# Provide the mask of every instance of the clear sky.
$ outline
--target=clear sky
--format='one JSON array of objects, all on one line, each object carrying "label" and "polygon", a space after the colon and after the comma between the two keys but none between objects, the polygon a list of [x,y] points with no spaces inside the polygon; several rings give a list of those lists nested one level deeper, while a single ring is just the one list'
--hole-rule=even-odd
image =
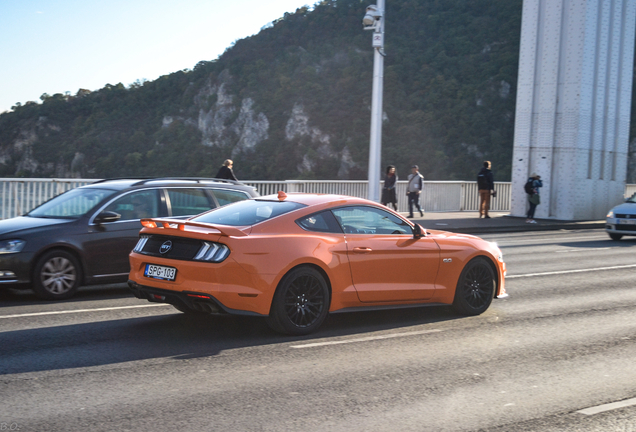
[{"label": "clear sky", "polygon": [[305,5],[312,6],[318,0],[51,0],[0,0],[0,113],[9,110],[17,102],[40,101],[40,95],[70,92],[73,96],[80,88],[96,90],[110,84],[122,83],[127,86],[136,81],[151,80],[176,71],[193,68],[199,61],[215,59],[236,40],[256,34],[270,22]]}]

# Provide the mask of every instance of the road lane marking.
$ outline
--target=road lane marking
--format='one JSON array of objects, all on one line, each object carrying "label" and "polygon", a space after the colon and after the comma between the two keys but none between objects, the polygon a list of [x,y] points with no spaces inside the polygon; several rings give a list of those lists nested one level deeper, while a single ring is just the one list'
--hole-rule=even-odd
[{"label": "road lane marking", "polygon": [[27,317],[39,316],[52,315],[64,314],[79,313],[101,311],[106,311],[127,309],[140,308],[150,307],[165,306],[171,306],[168,304],[148,304],[146,305],[125,306],[104,308],[86,309],[55,311],[43,312],[31,313],[8,315],[0,316],[0,319]]},{"label": "road lane marking", "polygon": [[323,346],[345,344],[363,342],[396,338],[401,337],[405,337],[425,334],[441,332],[443,330],[435,329],[430,330],[426,330],[393,334],[385,335],[371,336],[367,337],[343,340],[322,342],[312,343],[300,345],[292,345],[291,348],[299,349],[302,348],[310,348]]},{"label": "road lane marking", "polygon": [[551,272],[535,273],[516,275],[507,275],[506,278],[507,279],[530,277],[540,276],[555,275],[565,274],[586,272],[597,271],[610,270],[621,269],[632,268],[636,267],[636,263],[631,265],[627,265],[606,267],[592,268],[587,269],[569,270],[557,271]]},{"label": "road lane marking", "polygon": [[601,250],[606,250],[613,249],[613,247],[604,247],[602,248],[598,248],[580,249],[576,249],[558,250],[554,252],[556,253],[561,253],[580,252],[595,252]]},{"label": "road lane marking", "polygon": [[497,241],[498,245],[513,246],[522,246],[526,243],[543,243],[547,245],[556,242],[568,241],[571,242],[583,240],[610,240],[604,235],[600,235],[595,236],[590,236],[576,237],[572,236],[566,237],[555,237],[551,238],[549,237],[537,239],[526,238],[522,238],[517,240],[510,240],[500,237],[500,240]]},{"label": "road lane marking", "polygon": [[576,412],[587,415],[594,415],[599,413],[617,409],[636,405],[636,398],[631,398],[633,399],[629,399],[617,402],[605,404],[576,411]]}]

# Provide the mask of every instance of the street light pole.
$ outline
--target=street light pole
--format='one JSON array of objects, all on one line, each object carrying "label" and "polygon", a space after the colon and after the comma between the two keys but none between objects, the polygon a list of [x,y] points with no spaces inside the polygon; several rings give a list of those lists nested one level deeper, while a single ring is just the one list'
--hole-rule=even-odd
[{"label": "street light pole", "polygon": [[368,199],[376,202],[380,202],[380,170],[381,156],[382,122],[383,72],[383,68],[384,24],[384,0],[377,0],[377,5],[372,5],[367,7],[366,14],[363,20],[364,30],[374,30],[372,44],[374,51],[374,63],[371,116],[369,159],[369,164]]}]

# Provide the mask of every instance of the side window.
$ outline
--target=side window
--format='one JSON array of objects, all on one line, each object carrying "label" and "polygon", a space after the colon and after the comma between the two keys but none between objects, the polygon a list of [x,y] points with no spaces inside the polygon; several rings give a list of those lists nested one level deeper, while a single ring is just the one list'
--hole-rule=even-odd
[{"label": "side window", "polygon": [[245,200],[250,198],[250,196],[244,192],[231,190],[214,190],[213,193],[217,200],[220,206],[223,206],[235,202]]},{"label": "side window", "polygon": [[130,193],[123,196],[107,206],[104,210],[116,212],[121,215],[121,221],[130,220],[134,220],[144,218],[159,217],[159,209],[158,190],[145,190]]},{"label": "side window", "polygon": [[298,220],[297,223],[303,228],[309,231],[323,232],[338,233],[342,234],[342,229],[336,220],[333,214],[329,211],[325,211],[320,213],[308,216]]},{"label": "side window", "polygon": [[360,234],[405,234],[412,235],[413,232],[410,226],[406,222],[394,215],[381,209],[365,206],[358,206],[356,207],[345,207],[333,210],[334,215],[342,227],[345,233]]},{"label": "side window", "polygon": [[215,207],[215,204],[211,203],[203,189],[187,188],[175,188],[166,190],[169,198],[172,216],[193,216],[209,210]]}]

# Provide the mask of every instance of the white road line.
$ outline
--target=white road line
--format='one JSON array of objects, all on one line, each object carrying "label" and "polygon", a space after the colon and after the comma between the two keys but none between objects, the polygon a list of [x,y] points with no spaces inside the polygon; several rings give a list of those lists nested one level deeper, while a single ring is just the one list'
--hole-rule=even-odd
[{"label": "white road line", "polygon": [[140,308],[163,306],[171,306],[168,304],[146,304],[142,305],[113,307],[104,308],[84,309],[57,311],[42,312],[19,314],[0,316],[0,319],[14,318],[25,317],[40,316],[51,315],[66,314],[79,313],[101,311],[106,311],[127,309]]},{"label": "white road line", "polygon": [[441,332],[443,330],[435,329],[427,330],[393,334],[373,336],[351,339],[334,341],[322,342],[299,345],[294,345],[290,347],[295,349],[306,348],[310,348],[323,346],[344,344],[389,339],[401,337],[405,337],[425,334]]},{"label": "white road line", "polygon": [[636,405],[636,398],[631,398],[633,399],[629,399],[617,402],[605,404],[576,411],[576,412],[587,415],[594,415],[599,413],[617,409]]},{"label": "white road line", "polygon": [[535,273],[516,275],[510,275],[506,276],[506,279],[522,278],[539,276],[556,275],[565,274],[586,272],[597,271],[612,270],[619,269],[632,268],[636,267],[636,263],[631,265],[627,265],[606,267],[593,268],[573,270],[556,271],[552,272]]},{"label": "white road line", "polygon": [[613,247],[606,247],[602,248],[598,248],[580,249],[573,249],[561,250],[553,251],[556,253],[561,253],[580,252],[595,252],[601,250],[606,250],[613,249]]},{"label": "white road line", "polygon": [[556,242],[567,241],[571,242],[575,241],[586,240],[601,240],[610,239],[603,235],[599,235],[597,236],[573,237],[560,237],[552,238],[548,237],[539,239],[521,239],[517,241],[512,242],[506,239],[501,239],[500,241],[496,241],[499,246],[523,246],[527,243],[542,243],[546,245],[549,245]]}]

